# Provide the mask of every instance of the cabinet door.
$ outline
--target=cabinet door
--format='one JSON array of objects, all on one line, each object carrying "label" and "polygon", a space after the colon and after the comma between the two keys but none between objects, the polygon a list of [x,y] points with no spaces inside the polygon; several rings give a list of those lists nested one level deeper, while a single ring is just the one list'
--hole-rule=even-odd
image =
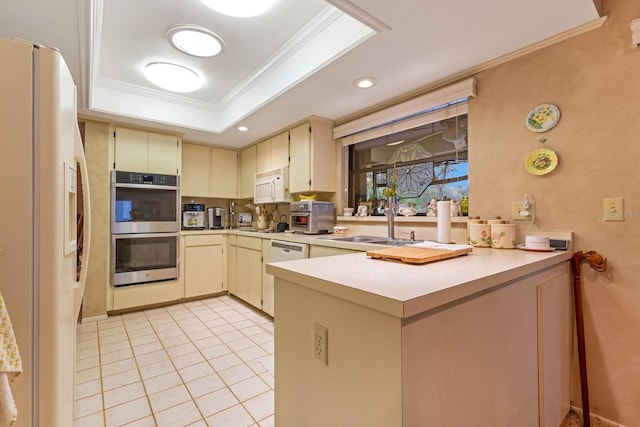
[{"label": "cabinet door", "polygon": [[140,131],[123,128],[117,128],[115,134],[115,170],[137,172],[148,172],[148,133]]},{"label": "cabinet door", "polygon": [[[294,193],[308,191],[310,188],[310,138],[309,123],[305,123],[290,130],[290,144],[289,148],[290,152],[289,177],[289,192]],[[333,168],[327,165],[328,170]]]},{"label": "cabinet door", "polygon": [[263,265],[262,266],[262,310],[268,314],[274,317],[274,276],[266,273],[266,264],[270,262],[270,239],[263,239],[262,246]]},{"label": "cabinet door", "polygon": [[538,329],[538,363],[540,410],[541,426],[553,426],[560,425],[569,409],[571,381],[571,358],[567,356],[571,353],[572,338],[571,319],[571,293],[570,280],[567,267],[564,272],[537,285]]},{"label": "cabinet door", "polygon": [[256,146],[252,146],[245,149],[240,152],[240,178],[238,198],[252,198],[254,190],[254,182],[256,170]]},{"label": "cabinet door", "polygon": [[223,149],[211,148],[211,197],[232,198],[237,198],[237,160],[238,156],[236,151]]},{"label": "cabinet door", "polygon": [[237,264],[237,246],[234,244],[232,244],[232,240],[230,237],[230,242],[227,253],[227,275],[228,291],[232,294],[238,296],[238,288],[237,284],[238,282],[237,277],[238,273]]},{"label": "cabinet door", "polygon": [[288,131],[278,135],[271,139],[271,169],[275,169],[283,167],[289,166],[289,133]]},{"label": "cabinet door", "polygon": [[271,140],[267,140],[257,144],[256,149],[256,173],[267,171],[273,169],[271,164],[272,146]]},{"label": "cabinet door", "polygon": [[179,174],[180,162],[180,148],[177,136],[152,133],[148,133],[148,172],[151,173],[175,175]]},{"label": "cabinet door", "polygon": [[183,144],[182,151],[181,195],[193,197],[210,197],[211,168],[210,147],[190,144]]},{"label": "cabinet door", "polygon": [[243,300],[260,309],[262,308],[262,259],[261,251],[258,251],[242,247],[237,247],[237,264],[239,268],[237,268],[237,296]]},{"label": "cabinet door", "polygon": [[222,245],[214,246],[197,246],[187,247],[185,251],[185,297],[190,297],[204,295],[218,292],[223,290],[222,269]]}]

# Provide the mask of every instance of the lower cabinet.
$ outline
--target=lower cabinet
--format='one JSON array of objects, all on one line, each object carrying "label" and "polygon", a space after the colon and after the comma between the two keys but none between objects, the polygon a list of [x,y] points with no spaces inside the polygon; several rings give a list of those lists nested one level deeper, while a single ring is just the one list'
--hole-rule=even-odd
[{"label": "lower cabinet", "polygon": [[270,247],[271,241],[268,239],[263,239],[262,248],[263,257],[262,274],[262,310],[266,313],[273,317],[275,316],[274,305],[274,279],[272,275],[266,273],[266,264],[270,262]]},{"label": "lower cabinet", "polygon": [[230,293],[237,296],[237,235],[228,235],[227,258],[227,280],[229,294]]},{"label": "lower cabinet", "polygon": [[262,309],[262,277],[263,273],[262,266],[262,239],[243,236],[237,236],[237,243],[236,258],[237,266],[236,270],[237,286],[237,291],[236,296],[257,308]]},{"label": "lower cabinet", "polygon": [[315,258],[319,257],[339,255],[356,253],[362,251],[330,247],[318,245],[311,245],[309,255],[310,258]]},{"label": "lower cabinet", "polygon": [[191,235],[185,237],[185,255],[183,264],[185,277],[184,279],[185,293],[186,298],[216,293],[226,290],[223,273],[224,269],[223,262],[223,235]]}]

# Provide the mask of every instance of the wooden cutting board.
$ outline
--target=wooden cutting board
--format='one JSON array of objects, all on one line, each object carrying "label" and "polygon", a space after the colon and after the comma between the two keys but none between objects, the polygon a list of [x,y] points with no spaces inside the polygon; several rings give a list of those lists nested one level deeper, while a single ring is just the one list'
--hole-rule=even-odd
[{"label": "wooden cutting board", "polygon": [[375,259],[390,260],[397,260],[405,263],[418,264],[422,264],[431,262],[465,255],[472,252],[472,248],[465,248],[453,250],[447,250],[415,247],[405,246],[373,250],[367,251],[367,255]]}]

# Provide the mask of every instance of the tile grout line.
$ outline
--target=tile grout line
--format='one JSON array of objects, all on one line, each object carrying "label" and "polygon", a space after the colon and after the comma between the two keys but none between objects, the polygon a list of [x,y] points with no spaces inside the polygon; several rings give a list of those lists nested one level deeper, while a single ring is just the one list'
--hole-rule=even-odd
[{"label": "tile grout line", "polygon": [[[239,404],[254,423],[256,425],[272,416],[272,412],[261,420],[257,420],[245,404],[233,390],[231,386],[252,378],[257,378],[266,388],[266,390],[245,400],[249,400],[273,391],[272,387],[254,368],[256,366],[261,368],[262,373],[272,375],[270,371],[261,359],[263,357],[258,357],[248,361],[238,356],[237,351],[253,348],[259,349],[268,356],[273,357],[272,349],[270,350],[263,348],[261,344],[253,340],[250,336],[259,335],[257,334],[249,335],[238,328],[227,320],[229,316],[242,316],[241,322],[247,321],[251,324],[244,329],[257,327],[263,330],[259,334],[269,334],[273,337],[273,331],[269,328],[265,328],[263,325],[267,324],[262,317],[251,308],[248,308],[241,304],[236,307],[237,301],[231,299],[231,304],[221,298],[212,299],[217,303],[210,305],[205,302],[210,300],[200,300],[200,304],[181,303],[170,307],[183,307],[179,310],[170,310],[165,307],[161,307],[162,311],[161,315],[156,320],[165,318],[176,324],[180,331],[188,341],[184,343],[168,346],[160,336],[160,332],[157,328],[161,325],[170,322],[164,322],[160,323],[154,322],[154,316],[150,316],[148,310],[143,310],[144,319],[144,323],[147,323],[153,332],[155,338],[160,345],[180,380],[180,384],[185,388],[191,400],[194,404],[200,416],[200,421],[206,422],[206,418],[198,405],[194,396],[187,386],[186,382],[175,362],[168,349],[189,343],[196,350],[192,353],[197,353],[203,358],[204,362],[200,362],[189,365],[183,367],[183,369],[202,363],[206,363],[221,381],[222,386],[219,390],[225,389],[234,396],[238,403],[226,408],[220,410],[209,415],[213,416],[231,408]],[[183,322],[192,319],[198,320],[192,325],[197,325],[212,334],[213,337],[220,341],[220,345],[224,345],[230,352],[226,354],[234,355],[239,359],[241,363],[224,369],[230,369],[236,366],[244,365],[251,371],[251,377],[238,381],[234,384],[230,384],[221,376],[219,371],[212,365],[211,361],[203,354],[203,350],[199,347],[190,335],[193,331],[189,331],[190,324],[184,326]],[[120,314],[116,328],[122,327],[126,335],[126,340],[132,355],[145,395],[146,400],[150,410],[153,421],[157,427],[158,423],[156,417],[157,413],[153,409],[151,402],[149,391],[142,375],[142,368],[139,364],[138,357],[134,351],[134,346],[132,342],[131,331],[128,327],[136,322],[131,322],[127,323],[127,318]],[[99,369],[100,393],[103,423],[107,426],[107,420],[104,384],[104,368],[103,363],[104,359],[101,347],[101,342],[100,335],[109,329],[97,322],[96,331]],[[207,316],[210,312],[224,321],[225,325],[229,325],[234,329],[228,333],[238,332],[240,337],[227,342],[221,338],[222,337],[212,330],[213,326],[209,326],[202,320],[201,315]],[[236,351],[228,344],[241,339],[247,339],[252,345]],[[186,401],[165,408],[158,413],[188,402]],[[147,414],[138,419],[128,421],[128,423],[134,423],[146,418]],[[180,312],[188,313],[188,317],[180,317]],[[114,408],[130,401],[126,401],[113,406]],[[219,314],[227,311],[232,312],[227,315]],[[122,360],[126,360],[126,358],[118,360],[109,363],[116,363]],[[204,377],[207,375],[193,379],[196,380]],[[251,362],[256,362],[253,368]],[[93,415],[94,413],[84,415],[86,416]],[[193,354],[189,352],[183,355]],[[169,336],[166,340],[173,338]],[[111,343],[104,343],[107,346]],[[120,351],[115,349],[113,352]]]}]

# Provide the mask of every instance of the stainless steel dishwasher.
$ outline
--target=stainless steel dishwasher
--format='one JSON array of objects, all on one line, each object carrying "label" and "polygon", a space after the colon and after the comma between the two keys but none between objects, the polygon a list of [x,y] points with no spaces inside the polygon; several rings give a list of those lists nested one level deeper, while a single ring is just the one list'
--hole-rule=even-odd
[{"label": "stainless steel dishwasher", "polygon": [[[307,244],[283,241],[275,240],[271,240],[268,263],[292,260],[303,259],[309,257],[309,245]],[[274,280],[272,275],[267,275],[269,280],[263,283],[263,311],[275,317],[274,300]]]}]

